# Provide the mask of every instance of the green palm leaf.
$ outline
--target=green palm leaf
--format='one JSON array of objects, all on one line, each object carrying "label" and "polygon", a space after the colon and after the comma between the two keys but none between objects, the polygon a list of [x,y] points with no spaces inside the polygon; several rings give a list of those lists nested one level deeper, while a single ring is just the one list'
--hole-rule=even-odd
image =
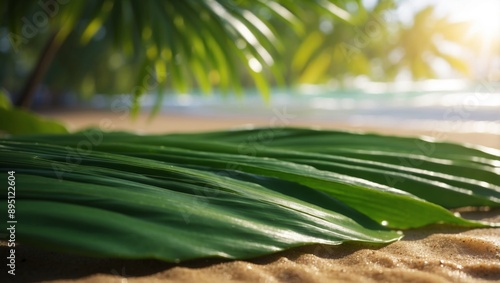
[{"label": "green palm leaf", "polygon": [[[16,172],[17,196],[16,201],[17,217],[21,219],[17,233],[22,242],[57,250],[96,256],[133,258],[156,258],[168,261],[177,261],[205,257],[248,258],[300,245],[319,243],[335,245],[347,241],[385,243],[399,239],[401,235],[389,230],[381,225],[401,229],[419,227],[434,223],[445,223],[470,227],[484,227],[492,224],[461,219],[444,208],[466,206],[500,206],[498,161],[499,155],[496,150],[453,144],[428,142],[416,139],[290,128],[286,129],[263,129],[222,132],[141,136],[128,133],[103,133],[97,130],[61,135],[38,135],[14,137],[0,141],[0,166],[3,170]],[[414,153],[415,141],[437,148],[432,155]],[[398,164],[399,157],[410,157],[416,165]],[[399,181],[391,185],[386,178],[394,178]]]},{"label": "green palm leaf", "polygon": [[[54,249],[89,255],[135,258],[156,258],[171,261],[176,261],[202,257],[246,258],[276,251],[289,247],[311,243],[338,244],[344,241],[365,241],[383,243],[398,239],[401,235],[389,231],[332,199],[322,199],[323,206],[329,205],[328,210],[272,190],[260,185],[221,176],[213,173],[170,165],[157,161],[98,152],[90,154],[75,170],[64,172],[63,182],[56,178],[53,168],[69,166],[66,162],[55,161],[67,157],[67,150],[59,146],[43,146],[36,152],[18,152],[27,144],[7,143],[2,146],[2,160],[14,160],[14,162],[2,162],[1,168],[17,171],[17,217],[23,220],[17,231],[20,241]],[[348,217],[335,212],[336,207],[358,219],[359,223]],[[304,192],[313,191],[302,186]],[[82,165],[88,162],[95,165]]]}]

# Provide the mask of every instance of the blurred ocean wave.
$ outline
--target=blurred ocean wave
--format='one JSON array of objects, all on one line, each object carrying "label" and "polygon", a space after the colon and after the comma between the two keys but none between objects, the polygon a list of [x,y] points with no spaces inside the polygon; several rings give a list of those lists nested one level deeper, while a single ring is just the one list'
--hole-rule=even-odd
[{"label": "blurred ocean wave", "polygon": [[[205,95],[197,93],[174,95],[165,95],[161,112],[226,118],[237,117],[247,117],[272,118],[277,110],[294,115],[299,121],[310,122],[318,121],[323,122],[348,123],[358,126],[406,128],[460,132],[500,134],[500,83],[465,83],[461,81],[427,81],[427,82],[407,84],[390,84],[366,83],[361,87],[345,90],[332,90],[325,87],[305,86],[291,90],[273,89],[270,101],[266,103],[256,91],[247,91],[244,96],[225,95],[219,94]],[[144,110],[150,110],[155,102],[155,94],[146,95],[142,102]],[[95,101],[99,100],[102,106],[103,98],[96,97]]]}]

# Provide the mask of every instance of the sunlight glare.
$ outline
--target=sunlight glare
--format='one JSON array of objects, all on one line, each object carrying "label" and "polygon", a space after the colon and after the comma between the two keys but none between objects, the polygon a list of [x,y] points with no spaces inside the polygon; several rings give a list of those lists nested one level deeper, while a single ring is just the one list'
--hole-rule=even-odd
[{"label": "sunlight glare", "polygon": [[457,5],[457,16],[471,23],[472,32],[477,33],[486,39],[500,38],[500,1],[490,0],[484,0],[482,1],[473,1],[462,3],[464,5]]},{"label": "sunlight glare", "polygon": [[248,62],[248,63],[250,67],[254,72],[259,73],[262,71],[262,66],[260,62],[255,58],[251,58]]}]

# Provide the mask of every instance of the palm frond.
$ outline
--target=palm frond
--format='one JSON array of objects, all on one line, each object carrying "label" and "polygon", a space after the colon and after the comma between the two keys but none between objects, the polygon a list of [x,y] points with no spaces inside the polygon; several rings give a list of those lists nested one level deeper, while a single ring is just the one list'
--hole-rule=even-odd
[{"label": "palm frond", "polygon": [[0,167],[4,171],[14,171],[17,187],[16,202],[17,216],[24,221],[16,232],[21,242],[61,251],[98,256],[130,258],[155,258],[173,262],[202,257],[248,258],[306,244],[320,243],[333,245],[348,241],[385,243],[399,239],[401,234],[388,230],[414,228],[437,223],[470,227],[486,227],[494,224],[461,219],[446,209],[467,206],[500,207],[499,151],[494,149],[403,138],[343,132],[285,128],[187,134],[154,135],[144,136],[121,132],[105,133],[92,129],[74,134],[18,136],[0,140]]},{"label": "palm frond", "polygon": [[[291,26],[290,32],[300,32],[304,30],[301,17],[304,10],[315,11],[322,14],[329,13],[345,18],[350,15],[331,0],[297,2],[288,0],[272,1],[197,0],[175,1],[104,1],[86,1],[84,6],[80,1],[57,6],[58,11],[50,21],[49,29],[58,31],[58,41],[77,38],[80,44],[89,45],[94,40],[108,42],[113,41],[113,45],[129,57],[139,61],[133,63],[141,67],[132,92],[136,97],[134,101],[140,101],[137,97],[146,92],[158,90],[156,86],[170,84],[179,92],[184,93],[196,86],[209,93],[213,87],[228,91],[242,92],[241,74],[248,74],[265,99],[269,98],[269,85],[271,79],[283,83],[286,66],[282,63],[285,50],[284,38],[277,34],[277,26],[283,24]],[[16,1],[7,1],[4,22],[11,23],[6,26],[12,31],[19,32],[18,19],[36,9],[39,1],[26,1],[21,4]],[[102,39],[94,39],[99,32],[107,35]],[[264,14],[280,15],[268,19]],[[164,95],[160,88],[158,95]],[[208,79],[210,73],[214,79]]]}]

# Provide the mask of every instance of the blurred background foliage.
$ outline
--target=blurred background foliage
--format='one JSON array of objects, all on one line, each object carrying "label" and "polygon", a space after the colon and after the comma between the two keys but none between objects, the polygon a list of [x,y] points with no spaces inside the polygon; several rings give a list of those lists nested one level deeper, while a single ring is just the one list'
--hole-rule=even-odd
[{"label": "blurred background foliage", "polygon": [[[374,81],[392,81],[404,74],[414,79],[438,78],[435,61],[439,60],[453,70],[455,77],[477,80],[477,75],[470,67],[469,60],[484,49],[484,43],[469,31],[468,23],[453,21],[445,15],[438,15],[433,6],[423,8],[409,21],[396,16],[395,10],[401,2],[390,0],[372,1],[370,6],[359,0],[340,1],[330,0],[298,1],[288,0],[239,0],[133,1],[91,0],[87,1],[51,0],[4,0],[0,6],[2,16],[0,24],[0,82],[4,89],[12,95],[15,105],[30,108],[34,94],[50,105],[62,104],[65,93],[72,92],[82,97],[90,97],[94,94],[133,94],[137,99],[142,93],[157,92],[157,112],[165,92],[186,93],[194,89],[205,92],[242,93],[244,89],[256,87],[266,99],[270,93],[270,87],[301,84],[330,84],[336,86],[346,86],[355,78],[362,76]],[[497,56],[500,44],[497,40],[489,43]]]}]

